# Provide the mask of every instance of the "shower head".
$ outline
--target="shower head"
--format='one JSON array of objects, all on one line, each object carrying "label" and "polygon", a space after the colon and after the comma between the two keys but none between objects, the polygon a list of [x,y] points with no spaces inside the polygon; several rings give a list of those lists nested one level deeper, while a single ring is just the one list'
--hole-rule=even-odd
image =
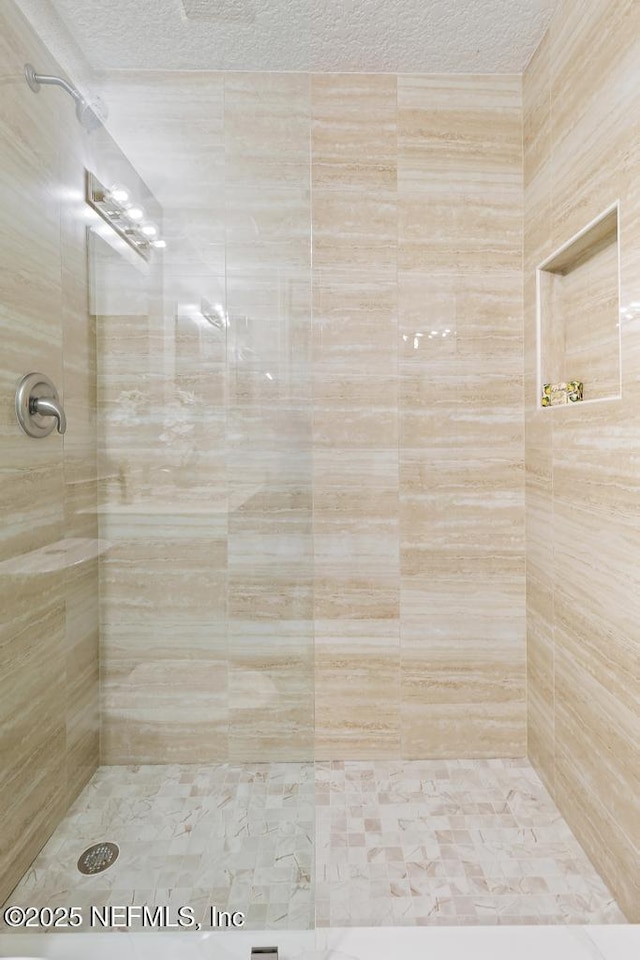
[{"label": "shower head", "polygon": [[39,74],[35,70],[31,64],[25,64],[25,75],[28,85],[35,93],[39,92],[42,85],[56,85],[65,90],[74,100],[76,104],[76,115],[79,121],[85,128],[89,132],[102,126],[108,115],[107,108],[99,98],[89,102],[80,92],[77,88],[61,77]]},{"label": "shower head", "polygon": [[79,121],[86,130],[90,132],[102,126],[106,120],[108,115],[107,109],[102,100],[96,98],[90,102],[83,98],[76,103],[76,115]]}]

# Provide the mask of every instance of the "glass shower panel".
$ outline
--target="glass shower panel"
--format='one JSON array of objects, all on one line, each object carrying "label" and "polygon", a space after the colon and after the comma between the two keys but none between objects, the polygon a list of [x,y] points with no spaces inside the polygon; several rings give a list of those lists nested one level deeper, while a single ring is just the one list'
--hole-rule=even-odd
[{"label": "glass shower panel", "polygon": [[[150,857],[164,853],[162,877],[185,890],[184,900],[214,896],[218,908],[244,912],[248,928],[308,929],[313,923],[314,743],[311,482],[309,104],[308,79],[168,75],[108,83],[104,93],[119,140],[137,171],[127,174],[126,189],[157,226],[165,248],[154,250],[149,263],[94,234],[90,248],[98,344],[101,533],[109,547],[101,566],[102,761],[131,800],[150,804],[144,827]],[[189,152],[174,135],[192,104],[207,105],[205,129],[195,128]],[[167,837],[159,812],[166,797],[175,800],[173,835]],[[290,139],[289,161],[282,163],[282,137]],[[142,102],[153,115],[152,125],[140,118]],[[135,774],[110,766],[144,764]],[[158,873],[152,902],[163,901]]]},{"label": "glass shower panel", "polygon": [[93,243],[94,288],[103,296],[96,304],[99,368],[99,434],[101,473],[100,515],[102,532],[110,547],[101,568],[101,610],[103,701],[103,763],[192,764],[226,760],[226,662],[225,613],[226,501],[211,464],[223,457],[224,409],[220,394],[223,360],[216,329],[204,330],[192,316],[166,314],[162,305],[162,258],[156,255],[148,266],[134,252],[128,261],[101,240]]},{"label": "glass shower panel", "polygon": [[240,760],[270,759],[294,762],[313,759],[313,607],[311,517],[311,390],[310,367],[311,297],[310,270],[311,236],[309,137],[310,97],[308,77],[229,75],[225,79],[224,131],[226,170],[226,258],[229,329],[229,371],[228,464],[229,496],[230,752]]},{"label": "glass shower panel", "polygon": [[252,797],[246,829],[260,850],[260,868],[254,875],[251,910],[268,925],[305,928],[313,922],[314,754],[314,663],[311,456],[312,420],[310,362],[311,336],[311,232],[309,140],[310,92],[308,76],[228,74],[225,79],[224,115],[229,398],[228,409],[229,559],[229,757],[252,779]]}]

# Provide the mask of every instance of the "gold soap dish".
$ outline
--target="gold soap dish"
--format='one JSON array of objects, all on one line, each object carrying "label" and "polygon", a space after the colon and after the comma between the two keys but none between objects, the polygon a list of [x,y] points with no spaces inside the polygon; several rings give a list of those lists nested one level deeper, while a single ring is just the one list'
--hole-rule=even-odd
[{"label": "gold soap dish", "polygon": [[575,380],[574,381],[562,382],[554,384],[548,383],[544,384],[541,401],[542,407],[562,405],[578,402],[583,400],[583,382]]}]

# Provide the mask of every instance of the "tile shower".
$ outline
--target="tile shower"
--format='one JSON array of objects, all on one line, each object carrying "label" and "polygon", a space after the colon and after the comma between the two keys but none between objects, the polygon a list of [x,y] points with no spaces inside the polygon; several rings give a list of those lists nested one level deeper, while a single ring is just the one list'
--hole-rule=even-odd
[{"label": "tile shower", "polygon": [[[634,554],[637,332],[638,227],[635,182],[637,95],[629,83],[640,44],[640,17],[634,3],[563,3],[524,75],[295,74],[120,71],[92,78],[109,108],[109,129],[85,137],[64,100],[43,130],[44,92],[36,100],[20,73],[28,60],[59,68],[12,4],[3,13],[1,58],[9,105],[2,119],[3,201],[1,243],[14,275],[32,280],[2,289],[10,347],[2,370],[3,501],[10,516],[2,540],[8,666],[3,683],[2,896],[17,904],[187,903],[244,909],[251,929],[362,925],[613,923],[637,920],[639,850],[637,788],[638,673]],[[536,401],[535,267],[616,199],[621,202],[623,399],[570,411],[540,411]],[[89,290],[84,262],[86,223],[79,212],[84,167],[132,188],[159,222],[168,248],[142,271],[93,237]],[[59,378],[73,431],[38,450],[17,432],[11,407],[14,382],[34,362]],[[38,576],[15,569],[14,558],[72,539],[99,543],[97,557]],[[100,877],[82,878],[74,865],[85,846],[107,838],[120,843],[120,860]],[[14,214],[24,196],[48,198],[38,248],[29,250],[36,201]],[[46,510],[27,493],[41,481],[50,493]]]},{"label": "tile shower", "polygon": [[[145,903],[168,906],[174,913],[183,903],[193,907],[197,921],[209,928],[211,904],[244,912],[249,929],[299,929],[348,926],[625,923],[625,918],[527,760],[407,761],[387,760],[302,763],[122,766],[101,768],[9,899],[16,906],[62,906],[72,901],[89,916],[91,907]],[[96,835],[116,837],[127,857],[104,873],[78,881],[77,850],[88,846]]]}]

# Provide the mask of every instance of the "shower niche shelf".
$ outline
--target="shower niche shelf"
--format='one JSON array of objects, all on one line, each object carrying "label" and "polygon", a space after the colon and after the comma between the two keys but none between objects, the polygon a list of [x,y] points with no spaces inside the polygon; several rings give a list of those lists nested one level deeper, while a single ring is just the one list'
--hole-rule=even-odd
[{"label": "shower niche shelf", "polygon": [[[568,403],[573,400],[576,404],[620,398],[621,393],[619,203],[617,201],[539,265],[536,272],[537,298],[538,406],[553,405],[566,394]],[[582,390],[571,389],[577,381]]]}]

